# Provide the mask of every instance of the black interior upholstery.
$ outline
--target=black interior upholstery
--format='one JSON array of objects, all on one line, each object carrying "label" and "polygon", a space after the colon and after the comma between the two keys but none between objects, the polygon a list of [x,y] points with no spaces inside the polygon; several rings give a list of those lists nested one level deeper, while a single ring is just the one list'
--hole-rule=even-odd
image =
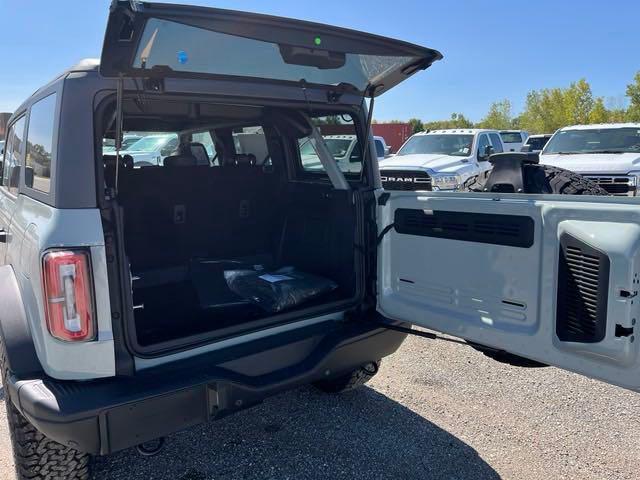
[{"label": "black interior upholstery", "polygon": [[348,193],[333,190],[329,184],[289,183],[276,172],[245,162],[241,164],[216,167],[191,165],[179,168],[151,167],[124,170],[119,181],[119,200],[124,212],[125,250],[131,265],[132,274],[141,278],[138,286],[134,285],[134,303],[144,304],[144,309],[135,310],[139,344],[151,344],[268,316],[258,308],[230,295],[223,279],[223,271],[239,265],[262,265],[266,268],[293,266],[300,270],[330,278],[339,284],[338,290],[332,293],[330,299],[318,299],[319,303],[354,295],[354,241],[355,217]]}]

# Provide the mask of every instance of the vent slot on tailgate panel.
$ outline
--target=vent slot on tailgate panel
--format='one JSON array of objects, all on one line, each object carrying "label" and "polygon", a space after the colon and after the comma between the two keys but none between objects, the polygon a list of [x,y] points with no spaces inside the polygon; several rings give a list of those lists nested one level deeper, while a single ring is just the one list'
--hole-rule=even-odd
[{"label": "vent slot on tailgate panel", "polygon": [[610,260],[606,254],[565,233],[560,238],[556,323],[556,334],[561,341],[567,341],[585,343],[595,343],[604,339],[606,331]]},{"label": "vent slot on tailgate panel", "polygon": [[398,233],[405,234],[491,244],[527,248],[532,246],[534,242],[534,222],[532,218],[524,216],[446,211],[410,209],[396,209],[394,219],[395,229]]}]

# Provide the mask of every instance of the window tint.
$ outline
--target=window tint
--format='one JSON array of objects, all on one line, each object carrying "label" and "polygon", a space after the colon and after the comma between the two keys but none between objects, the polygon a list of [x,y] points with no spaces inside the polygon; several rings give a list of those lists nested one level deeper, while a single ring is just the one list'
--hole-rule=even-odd
[{"label": "window tint", "polygon": [[2,184],[7,187],[12,193],[17,194],[19,184],[20,170],[22,159],[24,152],[24,140],[25,118],[24,116],[10,127],[7,136],[7,144],[5,150],[3,169],[3,175]]},{"label": "window tint", "polygon": [[518,143],[522,142],[522,138],[520,133],[518,132],[503,132],[500,134],[504,143]]},{"label": "window tint", "polygon": [[26,165],[29,169],[29,175],[25,174],[25,181],[27,186],[43,192],[50,192],[51,167],[53,152],[53,141],[56,99],[56,95],[53,94],[35,103],[31,108],[31,112],[29,118],[29,125],[27,135],[27,146]]},{"label": "window tint", "polygon": [[538,150],[542,150],[548,141],[550,137],[529,137],[526,142],[525,144],[530,146],[532,150],[536,151]]},{"label": "window tint", "polygon": [[482,158],[486,159],[485,154],[486,147],[490,145],[489,142],[488,138],[486,134],[481,134],[478,140],[477,155],[478,159]]},{"label": "window tint", "polygon": [[501,153],[503,152],[502,143],[500,140],[500,136],[496,133],[493,133],[489,134],[494,151],[494,153]]},{"label": "window tint", "polygon": [[382,158],[386,155],[385,154],[383,143],[379,140],[375,140],[375,144],[376,152],[378,158]]},{"label": "window tint", "polygon": [[[355,128],[352,118],[348,115],[316,117],[312,120],[320,130],[327,148],[331,153],[342,172],[350,174],[359,174],[362,170],[362,150],[357,139]],[[303,170],[310,172],[324,172],[325,170],[321,163],[314,143],[310,137],[305,137],[298,141],[300,157]]]},{"label": "window tint", "polygon": [[552,137],[545,149],[545,154],[554,153],[596,153],[600,152],[625,153],[623,152],[635,153],[640,152],[640,128],[623,127],[625,128],[609,128],[601,129],[593,128],[581,130],[562,130]]}]

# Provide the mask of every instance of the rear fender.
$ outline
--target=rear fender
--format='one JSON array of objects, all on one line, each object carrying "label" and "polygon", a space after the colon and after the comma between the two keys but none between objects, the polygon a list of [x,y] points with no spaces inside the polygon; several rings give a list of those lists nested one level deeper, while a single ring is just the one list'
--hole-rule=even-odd
[{"label": "rear fender", "polygon": [[37,373],[42,372],[42,367],[37,355],[29,326],[21,292],[13,269],[10,265],[0,266],[0,335],[6,351],[6,359],[10,372],[19,377],[23,377]]}]

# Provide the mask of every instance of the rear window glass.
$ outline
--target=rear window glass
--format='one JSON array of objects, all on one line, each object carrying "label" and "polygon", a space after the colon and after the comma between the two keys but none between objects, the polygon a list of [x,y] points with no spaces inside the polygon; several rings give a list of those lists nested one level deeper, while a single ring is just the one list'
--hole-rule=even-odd
[{"label": "rear window glass", "polygon": [[29,175],[25,174],[25,182],[27,186],[46,193],[50,193],[50,183],[53,152],[55,112],[56,104],[56,95],[53,94],[35,103],[31,108],[27,137],[27,146],[26,165],[29,170]]},{"label": "rear window glass", "polygon": [[[325,145],[334,158],[342,172],[348,174],[361,174],[363,157],[361,147],[357,139],[354,122],[348,114],[339,116],[332,116],[318,117],[313,119],[314,124],[318,127],[323,137]],[[310,137],[305,137],[298,141],[301,164],[304,171],[320,173],[325,172],[315,147]]]},{"label": "rear window glass", "polygon": [[257,126],[255,127],[247,127],[234,129],[233,134],[233,140],[236,154],[243,155],[253,155],[255,158],[255,165],[261,165],[270,163],[270,157],[265,135],[262,127]]},{"label": "rear window glass", "polygon": [[[362,91],[369,85],[378,83],[377,79],[417,60],[415,56],[389,56],[358,54],[335,54],[318,49],[322,44],[322,37],[316,36],[308,48],[293,47],[194,27],[175,22],[151,18],[147,22],[132,65],[135,68],[149,69],[158,66],[168,67],[175,71],[194,73],[202,73],[293,81],[305,80],[310,83],[333,85],[347,82]],[[322,65],[308,66],[308,62],[326,62]],[[311,55],[315,48],[322,55]]]},{"label": "rear window glass", "polygon": [[542,150],[548,141],[550,137],[535,137],[533,138],[529,137],[526,143],[526,144],[530,146],[532,150]]},{"label": "rear window glass", "polygon": [[503,142],[506,143],[520,143],[522,142],[522,138],[520,133],[518,132],[503,132],[500,134]]},{"label": "rear window glass", "polygon": [[376,152],[378,158],[382,158],[386,155],[385,154],[383,143],[379,140],[375,140],[375,144]]}]

